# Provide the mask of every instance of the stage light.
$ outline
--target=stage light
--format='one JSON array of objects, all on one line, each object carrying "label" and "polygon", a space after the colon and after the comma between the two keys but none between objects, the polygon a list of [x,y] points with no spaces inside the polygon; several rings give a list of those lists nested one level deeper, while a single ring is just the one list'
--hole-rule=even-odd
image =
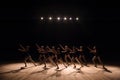
[{"label": "stage light", "polygon": [[49,17],[49,20],[52,20],[52,17]]},{"label": "stage light", "polygon": [[52,16],[48,16],[47,18],[43,16],[40,17],[41,22],[42,21],[47,21],[45,20],[51,21],[55,21],[53,22],[57,21],[57,22],[61,21],[66,22],[68,19],[71,23],[71,21],[74,22],[74,21],[78,22],[79,21],[79,17],[74,17],[74,18],[70,16],[65,16],[61,17],[59,16],[55,17],[51,15]]},{"label": "stage light", "polygon": [[65,18],[64,16],[64,20],[67,20],[66,16]]},{"label": "stage light", "polygon": [[41,17],[41,21],[42,20],[45,18]]},{"label": "stage light", "polygon": [[57,17],[57,20],[60,20],[60,17]]},{"label": "stage light", "polygon": [[70,20],[72,20],[71,16],[69,19]]},{"label": "stage light", "polygon": [[77,18],[76,16],[76,20],[79,20],[78,16]]}]

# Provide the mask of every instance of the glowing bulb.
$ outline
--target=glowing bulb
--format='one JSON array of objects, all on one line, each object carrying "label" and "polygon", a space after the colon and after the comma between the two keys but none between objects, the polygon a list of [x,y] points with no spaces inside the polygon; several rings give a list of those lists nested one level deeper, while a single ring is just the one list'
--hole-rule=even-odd
[{"label": "glowing bulb", "polygon": [[60,17],[57,17],[57,20],[60,20]]},{"label": "glowing bulb", "polygon": [[45,18],[41,17],[41,21],[42,20]]},{"label": "glowing bulb", "polygon": [[64,20],[67,20],[66,16],[65,18],[64,16]]},{"label": "glowing bulb", "polygon": [[77,18],[76,16],[76,20],[79,20],[78,16]]},{"label": "glowing bulb", "polygon": [[69,19],[70,20],[72,20],[71,16]]},{"label": "glowing bulb", "polygon": [[52,17],[49,17],[49,20],[52,20]]}]

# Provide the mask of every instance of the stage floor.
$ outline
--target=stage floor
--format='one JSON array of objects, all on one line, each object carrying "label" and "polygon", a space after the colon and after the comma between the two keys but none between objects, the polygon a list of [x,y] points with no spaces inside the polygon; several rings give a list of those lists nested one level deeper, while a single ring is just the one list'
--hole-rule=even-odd
[{"label": "stage floor", "polygon": [[56,67],[50,64],[47,64],[48,68],[46,69],[43,68],[44,65],[39,65],[35,67],[32,63],[28,63],[28,67],[25,69],[19,69],[24,66],[24,63],[20,63],[20,62],[18,63],[13,63],[1,64],[0,67],[0,80],[120,80],[120,67],[118,66],[106,65],[107,70],[102,69],[102,66],[100,65],[99,64],[98,68],[94,67],[94,65],[93,64],[89,64],[89,67],[83,66],[85,67],[82,67],[79,71],[78,68],[80,67],[77,63],[77,66],[75,70],[73,67],[73,65],[71,65],[66,68],[61,64],[59,64],[60,68],[60,69],[57,70]]}]

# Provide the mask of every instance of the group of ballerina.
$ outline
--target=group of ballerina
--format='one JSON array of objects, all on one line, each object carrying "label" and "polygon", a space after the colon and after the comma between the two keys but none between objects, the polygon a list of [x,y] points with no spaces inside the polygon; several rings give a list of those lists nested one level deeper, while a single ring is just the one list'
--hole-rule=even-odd
[{"label": "group of ballerina", "polygon": [[[68,45],[62,46],[60,43],[58,47],[52,46],[53,47],[46,46],[35,44],[35,45],[37,49],[37,53],[38,51],[39,55],[38,59],[40,64],[44,64],[44,68],[48,67],[47,66],[47,61],[49,61],[53,64],[55,64],[57,70],[58,68],[59,70],[59,63],[62,63],[66,68],[71,64],[75,65],[74,66],[73,68],[77,68],[76,67],[75,61],[76,62],[80,65],[80,68],[86,66],[88,66],[88,64],[85,57],[84,50],[82,45],[78,47],[72,46],[72,48],[68,47]],[[24,58],[25,67],[27,67],[27,60],[31,61],[35,66],[37,66],[35,62],[32,58],[30,54],[29,55],[30,46],[23,46],[22,44],[18,45],[21,47],[18,49],[22,54],[23,52]],[[100,58],[100,57],[97,52],[96,47],[96,46],[91,47],[93,48],[87,47],[87,48],[91,54],[92,53],[94,55],[92,59],[93,62],[95,67],[97,67],[97,63],[96,60],[98,60],[101,64],[104,70],[104,68],[105,68],[103,63]]]}]

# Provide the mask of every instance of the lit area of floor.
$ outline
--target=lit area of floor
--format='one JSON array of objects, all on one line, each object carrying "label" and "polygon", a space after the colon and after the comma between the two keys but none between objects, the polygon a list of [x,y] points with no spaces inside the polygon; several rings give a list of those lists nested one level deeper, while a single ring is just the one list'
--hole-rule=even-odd
[{"label": "lit area of floor", "polygon": [[60,69],[57,70],[56,67],[50,64],[47,64],[47,68],[45,69],[42,67],[45,65],[41,65],[35,66],[31,63],[28,63],[28,67],[24,69],[22,69],[20,68],[24,66],[24,63],[9,63],[5,64],[1,64],[0,67],[0,80],[120,80],[120,67],[117,66],[107,65],[106,66],[107,69],[106,70],[102,69],[102,66],[100,65],[98,65],[98,68],[94,67],[94,65],[92,64],[87,65],[90,67],[85,66],[83,67],[79,70],[78,70],[80,66],[80,65],[77,64],[76,68],[74,69],[73,67],[75,66],[71,65],[66,68],[63,66],[65,65],[59,64]]}]

